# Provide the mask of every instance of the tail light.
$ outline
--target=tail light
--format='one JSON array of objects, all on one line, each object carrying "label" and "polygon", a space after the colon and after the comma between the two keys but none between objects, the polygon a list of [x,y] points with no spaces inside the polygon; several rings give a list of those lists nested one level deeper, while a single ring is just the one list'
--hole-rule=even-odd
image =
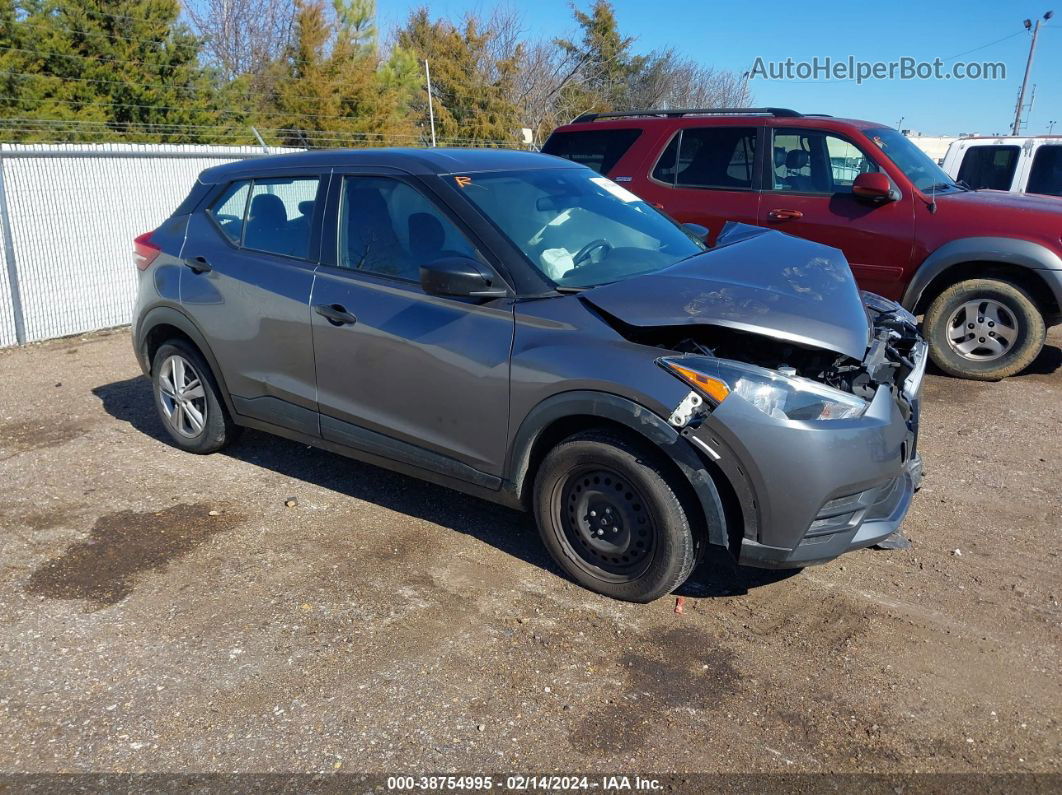
[{"label": "tail light", "polygon": [[146,270],[158,256],[162,252],[159,247],[151,243],[152,232],[148,232],[139,236],[134,239],[134,262],[137,268],[141,271]]}]

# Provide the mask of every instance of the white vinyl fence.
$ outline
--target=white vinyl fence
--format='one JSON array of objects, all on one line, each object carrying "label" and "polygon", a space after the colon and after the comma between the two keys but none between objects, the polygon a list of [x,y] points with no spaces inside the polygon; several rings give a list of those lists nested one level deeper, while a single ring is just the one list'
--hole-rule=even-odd
[{"label": "white vinyl fence", "polygon": [[198,174],[207,167],[263,154],[260,148],[176,145],[99,144],[41,145],[0,144],[0,347],[84,332],[129,323],[138,278],[132,259],[133,237],[156,228],[186,196]]}]

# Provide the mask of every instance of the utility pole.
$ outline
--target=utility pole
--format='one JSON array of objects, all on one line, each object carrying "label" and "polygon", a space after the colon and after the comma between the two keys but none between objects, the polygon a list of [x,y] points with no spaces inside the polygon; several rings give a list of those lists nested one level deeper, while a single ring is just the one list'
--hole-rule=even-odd
[{"label": "utility pole", "polygon": [[431,133],[431,144],[433,148],[436,147],[436,136],[434,120],[432,94],[430,74],[429,64],[426,58],[424,63],[426,76],[430,123]]},{"label": "utility pole", "polygon": [[[1026,30],[1032,30],[1032,39],[1023,79],[1016,104],[1015,117],[1012,129],[1012,135],[1017,136],[1020,132],[1021,123],[1026,87],[1030,76],[1041,20],[1037,19],[1034,26],[1030,19],[1025,19],[1024,24]],[[1051,19],[1054,11],[1048,11],[1043,16],[1044,22]]]}]

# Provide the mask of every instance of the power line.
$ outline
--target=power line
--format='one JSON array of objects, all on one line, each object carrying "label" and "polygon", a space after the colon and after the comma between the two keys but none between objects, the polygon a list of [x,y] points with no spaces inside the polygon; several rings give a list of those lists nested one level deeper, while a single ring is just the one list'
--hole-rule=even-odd
[{"label": "power line", "polygon": [[947,62],[968,54],[982,50],[1020,35],[1025,32],[1023,29],[1016,32],[974,48],[946,58],[942,59],[942,61]]},{"label": "power line", "polygon": [[[135,86],[139,88],[156,88],[164,91],[185,92],[190,96],[194,96],[204,94],[204,89],[195,86],[127,80],[113,80],[98,78],[85,78],[73,77],[41,72],[29,72],[16,70],[0,69],[0,74],[4,74],[32,79],[55,80],[65,83],[74,82],[107,85],[116,85],[126,87]],[[245,99],[252,100],[257,99],[272,100],[276,97],[272,91],[244,91],[224,95],[226,99]],[[308,95],[292,95],[289,99],[306,100],[316,100],[321,97]],[[221,94],[225,89],[216,89]],[[211,96],[209,89],[205,96]]]},{"label": "power line", "polygon": [[[188,107],[178,106],[162,105],[150,103],[130,103],[69,99],[57,97],[36,98],[7,95],[0,95],[0,101],[9,101],[13,103],[33,103],[40,105],[52,103],[66,106],[132,108],[152,110],[189,111]],[[297,113],[297,117],[311,119],[326,119],[336,121],[359,121],[359,116],[327,114]],[[213,115],[225,115],[243,118],[247,113],[238,110],[201,108],[196,112]]]},{"label": "power line", "polygon": [[[103,134],[126,134],[135,135],[154,134],[165,135],[192,134],[205,136],[250,137],[249,131],[244,128],[180,123],[166,123],[106,122],[75,119],[52,119],[0,118],[0,129]],[[299,137],[321,141],[425,141],[424,136],[415,134],[328,130],[318,131],[287,127],[263,127],[259,130],[274,137]],[[442,139],[452,144],[495,145],[512,146],[516,141],[453,136]]]}]

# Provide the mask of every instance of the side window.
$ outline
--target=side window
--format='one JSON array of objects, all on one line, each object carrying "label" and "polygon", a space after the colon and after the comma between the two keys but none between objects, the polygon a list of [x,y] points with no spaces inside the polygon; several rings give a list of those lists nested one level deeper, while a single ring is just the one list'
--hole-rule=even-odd
[{"label": "side window", "polygon": [[772,181],[774,190],[784,192],[834,194],[851,192],[853,182],[859,174],[879,171],[878,167],[857,147],[841,137],[815,130],[778,129],[774,132],[772,151]]},{"label": "side window", "polygon": [[1027,193],[1041,194],[1055,196],[1062,196],[1062,145],[1042,145],[1037,150],[1034,156],[1027,187]]},{"label": "side window", "polygon": [[679,187],[707,188],[741,190],[751,189],[754,184],[756,129],[752,128],[721,126],[723,127],[685,128],[666,147],[653,171],[653,177]]},{"label": "side window", "polygon": [[239,245],[242,237],[247,201],[250,190],[250,181],[243,181],[230,184],[214,203],[209,212],[223,232],[233,243]]},{"label": "side window", "polygon": [[978,189],[982,188],[1006,191],[1010,189],[1020,153],[1019,146],[973,146],[966,151],[958,173],[958,179],[964,181],[973,188]]},{"label": "side window", "polygon": [[680,136],[678,153],[674,165],[674,186],[681,188],[719,188],[725,190],[751,190],[753,186],[753,167],[756,157],[756,127],[686,127]]},{"label": "side window", "polygon": [[244,248],[298,258],[306,258],[309,252],[310,226],[318,185],[318,178],[282,178],[253,180],[243,241]]},{"label": "side window", "polygon": [[833,192],[851,192],[851,187],[855,180],[860,174],[877,171],[877,166],[859,149],[847,140],[831,135],[825,135],[825,140],[830,169]]},{"label": "side window", "polygon": [[543,153],[562,157],[588,167],[601,174],[608,174],[642,132],[637,129],[611,129],[553,133],[542,148]]},{"label": "side window", "polygon": [[475,248],[441,210],[418,190],[396,179],[372,177],[346,177],[344,181],[339,224],[339,267],[365,271],[410,281],[419,281],[419,266],[447,256],[463,256],[478,258]]}]

